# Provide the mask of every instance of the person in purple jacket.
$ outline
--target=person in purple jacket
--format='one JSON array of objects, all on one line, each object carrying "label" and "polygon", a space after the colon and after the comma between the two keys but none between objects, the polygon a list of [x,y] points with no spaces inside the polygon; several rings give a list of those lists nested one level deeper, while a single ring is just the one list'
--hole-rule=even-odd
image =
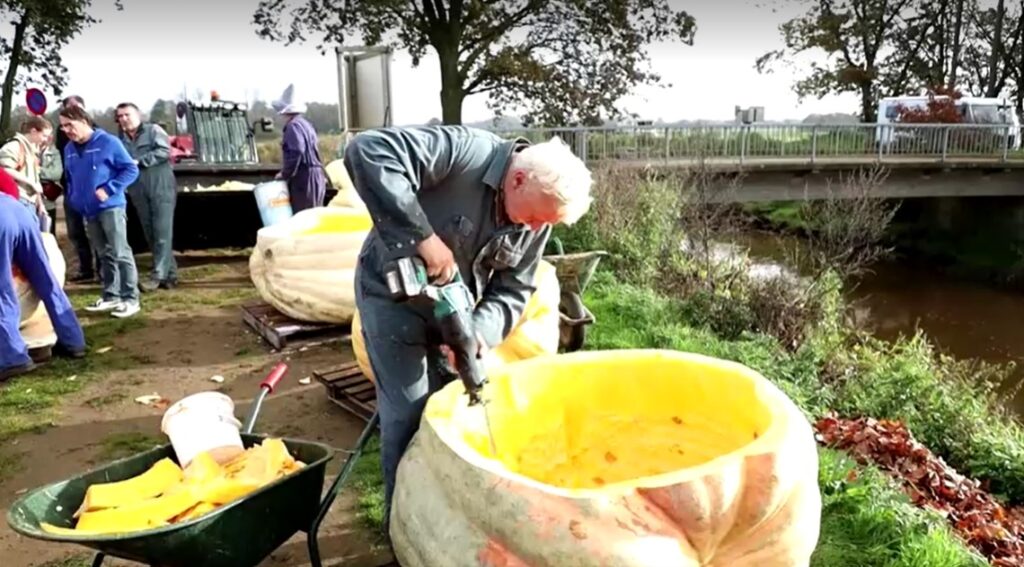
[{"label": "person in purple jacket", "polygon": [[327,181],[326,174],[318,152],[318,137],[312,125],[302,114],[306,109],[306,105],[295,100],[294,85],[288,85],[280,99],[272,103],[272,107],[286,119],[282,140],[282,169],[275,178],[285,181],[288,186],[291,206],[294,213],[310,208],[322,206],[325,196]]}]

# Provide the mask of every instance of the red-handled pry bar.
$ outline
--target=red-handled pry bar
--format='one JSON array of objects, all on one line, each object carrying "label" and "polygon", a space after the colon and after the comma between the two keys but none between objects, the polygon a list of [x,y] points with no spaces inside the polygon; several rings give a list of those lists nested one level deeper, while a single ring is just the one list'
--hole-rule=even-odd
[{"label": "red-handled pry bar", "polygon": [[288,367],[284,362],[279,362],[271,371],[264,380],[260,383],[260,391],[253,403],[242,430],[246,434],[251,434],[257,417],[264,399],[267,395],[273,391],[286,372]]}]

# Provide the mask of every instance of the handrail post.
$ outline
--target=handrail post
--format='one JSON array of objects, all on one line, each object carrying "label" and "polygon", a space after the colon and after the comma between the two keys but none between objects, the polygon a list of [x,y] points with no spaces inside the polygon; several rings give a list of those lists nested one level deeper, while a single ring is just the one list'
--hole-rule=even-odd
[{"label": "handrail post", "polygon": [[947,125],[943,127],[942,155],[940,163],[946,163],[948,151],[949,138],[950,130],[950,126]]},{"label": "handrail post", "polygon": [[665,139],[665,159],[666,165],[670,162],[671,154],[671,148],[670,148],[672,133],[672,127],[664,127]]},{"label": "handrail post", "polygon": [[[891,139],[895,137],[895,132],[890,125],[882,125],[876,122],[875,126],[879,134],[878,136],[877,149],[877,163],[882,164],[883,147],[891,143]],[[890,140],[886,143],[885,138],[886,134],[890,135]]]},{"label": "handrail post", "polygon": [[810,162],[813,166],[816,162],[817,136],[818,128],[818,124],[814,124],[812,127],[812,134],[811,155]]},{"label": "handrail post", "polygon": [[750,125],[745,125],[741,127],[741,137],[740,160],[740,164],[741,166],[745,164],[746,151],[747,147],[747,138],[749,131]]},{"label": "handrail post", "polygon": [[1002,163],[1006,163],[1008,160],[1008,152],[1011,134],[1011,125],[1004,125],[1004,138],[1003,142]]}]

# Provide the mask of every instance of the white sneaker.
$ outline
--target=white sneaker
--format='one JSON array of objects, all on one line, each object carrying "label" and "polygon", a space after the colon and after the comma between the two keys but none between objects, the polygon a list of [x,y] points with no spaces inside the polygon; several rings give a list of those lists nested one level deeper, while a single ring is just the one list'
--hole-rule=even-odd
[{"label": "white sneaker", "polygon": [[141,311],[141,305],[137,302],[121,302],[112,312],[112,317],[123,318],[127,318],[132,316]]},{"label": "white sneaker", "polygon": [[85,307],[85,310],[91,312],[103,312],[112,311],[121,306],[122,302],[118,299],[106,300],[101,298],[93,303]]}]

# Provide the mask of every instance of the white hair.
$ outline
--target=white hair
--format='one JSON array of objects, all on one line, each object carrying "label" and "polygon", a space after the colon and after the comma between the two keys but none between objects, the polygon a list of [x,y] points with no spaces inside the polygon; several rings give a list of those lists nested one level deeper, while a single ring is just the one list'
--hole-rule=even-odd
[{"label": "white hair", "polygon": [[559,136],[554,136],[550,140],[528,146],[516,154],[514,167],[524,171],[531,181],[534,188],[554,198],[559,202],[564,224],[571,225],[578,221],[590,208],[592,201],[590,193],[592,182],[592,175],[582,160],[573,154],[569,146],[563,142]]}]

